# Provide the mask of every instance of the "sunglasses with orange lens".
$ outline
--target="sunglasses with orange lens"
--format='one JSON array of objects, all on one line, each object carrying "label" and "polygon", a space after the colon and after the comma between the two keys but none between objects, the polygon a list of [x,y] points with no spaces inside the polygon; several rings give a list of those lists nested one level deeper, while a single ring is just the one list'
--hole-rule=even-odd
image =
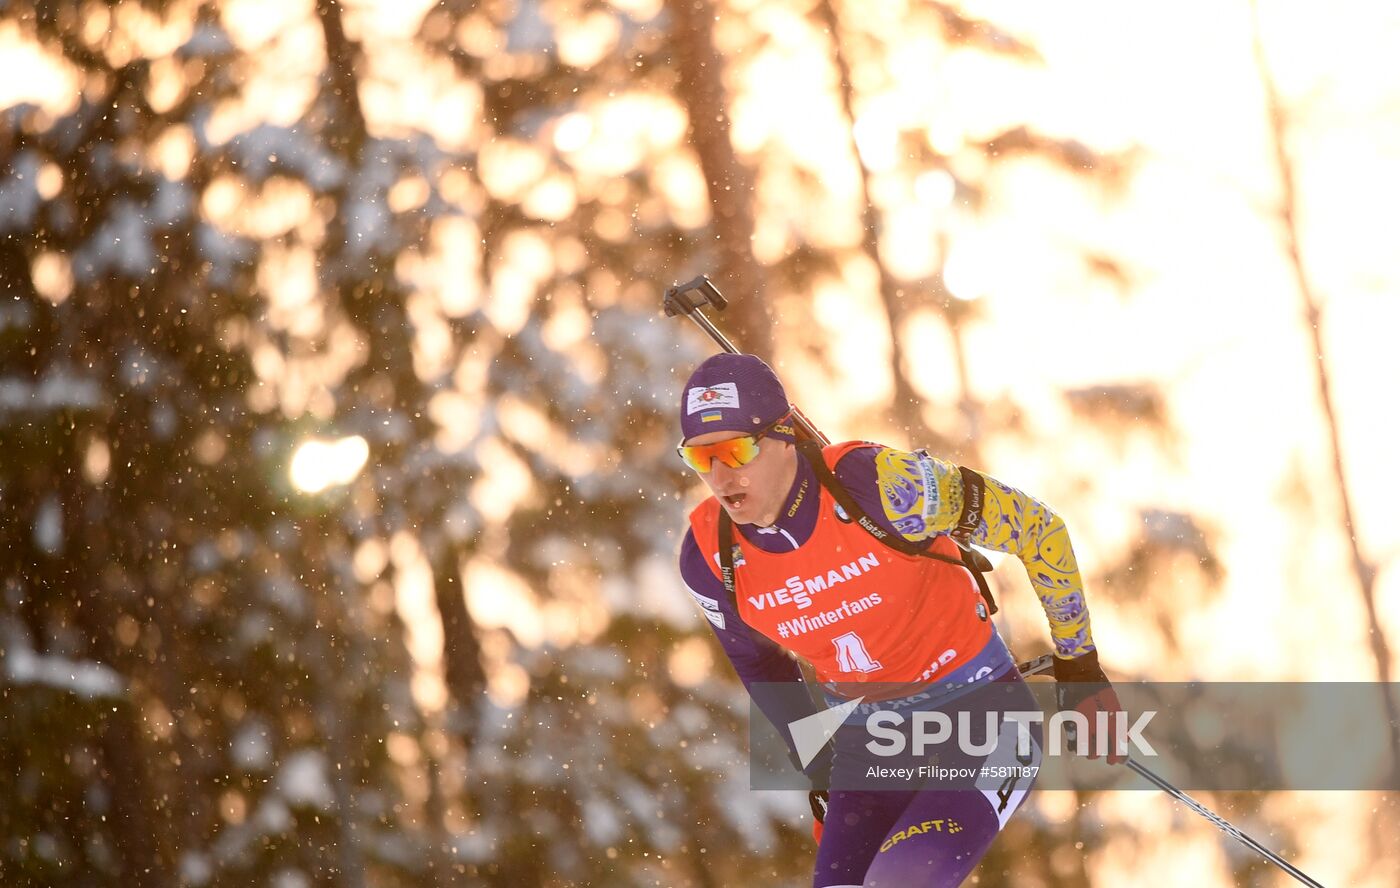
[{"label": "sunglasses with orange lens", "polygon": [[759,454],[759,441],[792,415],[786,414],[753,434],[707,444],[687,446],[683,443],[677,446],[677,453],[687,465],[698,473],[705,474],[711,470],[712,461],[716,459],[730,468],[740,468],[752,462]]}]

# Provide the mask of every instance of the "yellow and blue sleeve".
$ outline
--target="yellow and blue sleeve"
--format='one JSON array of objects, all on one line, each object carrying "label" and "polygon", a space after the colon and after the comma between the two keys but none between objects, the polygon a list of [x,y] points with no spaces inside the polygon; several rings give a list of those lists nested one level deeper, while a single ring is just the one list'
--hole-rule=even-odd
[{"label": "yellow and blue sleeve", "polygon": [[[1063,658],[1073,658],[1094,650],[1082,579],[1064,520],[1044,503],[979,472],[984,484],[983,505],[967,540],[977,546],[1014,555],[1022,562],[1049,622],[1056,654]],[[884,516],[903,537],[918,542],[958,528],[964,505],[964,478],[957,465],[923,454],[884,448],[875,455],[876,472]]]}]

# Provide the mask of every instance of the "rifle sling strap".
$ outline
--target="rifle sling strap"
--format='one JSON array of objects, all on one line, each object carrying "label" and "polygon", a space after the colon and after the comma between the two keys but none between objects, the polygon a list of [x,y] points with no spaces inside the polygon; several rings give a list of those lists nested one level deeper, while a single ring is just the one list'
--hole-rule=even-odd
[{"label": "rifle sling strap", "polygon": [[[978,526],[983,498],[983,479],[970,469],[960,467],[964,485],[964,506],[957,528],[950,536],[959,547],[961,559],[930,551],[899,535],[890,533],[869,518],[837,478],[824,459],[820,445],[814,441],[802,440],[796,445],[816,474],[820,484],[827,489],[847,516],[878,541],[906,555],[929,558],[966,568],[973,577],[990,614],[998,613],[998,609],[984,575],[992,566],[983,555],[970,548],[963,540]],[[738,610],[733,561],[733,525],[728,513],[721,507],[718,526],[719,559],[721,576],[730,604]]]}]

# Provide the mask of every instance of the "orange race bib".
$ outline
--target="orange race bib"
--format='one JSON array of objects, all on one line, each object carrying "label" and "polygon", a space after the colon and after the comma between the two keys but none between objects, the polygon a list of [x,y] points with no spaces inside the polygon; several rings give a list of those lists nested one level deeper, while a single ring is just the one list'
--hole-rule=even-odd
[{"label": "orange race bib", "polygon": [[[975,583],[966,569],[934,559],[903,554],[883,544],[845,517],[830,493],[821,488],[817,523],[809,539],[792,552],[765,552],[736,532],[734,568],[738,615],[755,630],[810,662],[822,682],[928,682],[974,657],[990,639],[992,630]],[[711,496],[690,515],[696,538],[717,577],[719,502]],[[829,466],[863,442],[851,442],[823,449]],[[949,538],[937,537],[931,550],[957,559],[959,551]]]}]

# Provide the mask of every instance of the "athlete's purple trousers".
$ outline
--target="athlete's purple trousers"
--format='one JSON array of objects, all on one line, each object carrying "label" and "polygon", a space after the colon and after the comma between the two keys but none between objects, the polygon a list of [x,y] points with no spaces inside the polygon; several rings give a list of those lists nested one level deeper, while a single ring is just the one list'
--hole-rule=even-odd
[{"label": "athlete's purple trousers", "polygon": [[[873,758],[863,744],[871,738],[863,730],[837,733],[833,782],[814,873],[813,887],[860,886],[867,888],[957,888],[977,865],[1004,824],[1025,799],[1034,780],[1023,777],[1001,781],[978,781],[978,786],[931,781],[914,790],[884,789],[850,777],[871,764],[892,764],[890,760]],[[1002,743],[991,755],[974,763],[1017,765],[1014,746]],[[995,681],[1019,685],[1017,696],[1028,709],[1035,704],[1019,675],[1013,670]],[[1040,731],[1035,728],[1034,764],[1039,765]],[[893,765],[909,765],[903,759]]]}]

